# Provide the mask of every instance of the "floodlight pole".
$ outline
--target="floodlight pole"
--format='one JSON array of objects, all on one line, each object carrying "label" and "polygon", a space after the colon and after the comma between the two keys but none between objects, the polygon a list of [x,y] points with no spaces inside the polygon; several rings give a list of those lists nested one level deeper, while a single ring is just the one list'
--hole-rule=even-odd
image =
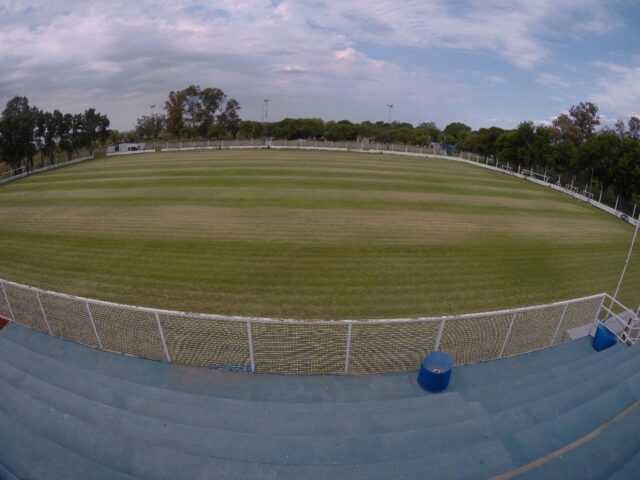
[{"label": "floodlight pole", "polygon": [[268,99],[264,99],[264,122],[267,123],[268,119],[268,103],[272,100]]},{"label": "floodlight pole", "polygon": [[393,104],[387,104],[388,112],[388,123],[391,124],[391,111],[393,107]]}]

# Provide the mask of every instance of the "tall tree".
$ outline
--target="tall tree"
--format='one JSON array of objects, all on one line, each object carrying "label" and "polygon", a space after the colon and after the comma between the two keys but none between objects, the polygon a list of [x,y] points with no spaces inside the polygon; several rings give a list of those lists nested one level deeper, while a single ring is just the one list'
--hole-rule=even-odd
[{"label": "tall tree", "polygon": [[166,128],[169,133],[170,134],[175,137],[180,138],[182,130],[184,126],[183,114],[184,102],[184,96],[183,91],[170,91],[168,99],[165,103],[166,119]]},{"label": "tall tree", "polygon": [[575,126],[580,134],[582,142],[584,141],[592,136],[596,128],[600,123],[600,119],[597,114],[598,108],[596,105],[590,102],[581,102],[579,105],[575,105],[570,108],[569,114],[572,119]]},{"label": "tall tree", "polygon": [[594,175],[599,179],[602,189],[606,191],[609,186],[613,183],[615,176],[615,170],[616,164],[620,156],[620,150],[621,140],[614,132],[604,132],[590,138],[585,143],[581,145],[578,154],[578,168],[584,172],[587,172],[593,169]]},{"label": "tall tree", "polygon": [[576,146],[580,144],[582,140],[581,135],[572,118],[568,115],[563,113],[554,119],[552,123],[554,127],[558,130],[558,134],[553,136],[558,140],[555,142],[569,141],[573,142]]},{"label": "tall tree", "polygon": [[95,108],[91,108],[82,113],[82,117],[80,129],[82,137],[81,140],[81,145],[89,149],[89,155],[93,155],[95,145],[97,144],[104,145],[109,135],[108,129],[110,122],[106,116],[96,112]]},{"label": "tall tree", "polygon": [[38,116],[38,109],[30,107],[27,97],[16,96],[7,103],[0,120],[0,151],[2,155],[2,159],[14,169],[20,167],[25,159],[27,171],[33,167],[33,158],[35,151],[35,145],[34,138],[37,118]]},{"label": "tall tree", "polygon": [[241,108],[239,102],[231,97],[227,102],[223,112],[218,115],[218,122],[223,126],[225,130],[231,134],[234,139],[237,138],[240,125],[240,118],[238,112]]},{"label": "tall tree", "polygon": [[640,118],[633,116],[629,118],[628,125],[628,133],[630,137],[636,140],[640,140]]},{"label": "tall tree", "polygon": [[144,115],[136,120],[136,134],[145,139],[157,139],[166,125],[166,117],[162,114],[153,114],[148,116]]}]

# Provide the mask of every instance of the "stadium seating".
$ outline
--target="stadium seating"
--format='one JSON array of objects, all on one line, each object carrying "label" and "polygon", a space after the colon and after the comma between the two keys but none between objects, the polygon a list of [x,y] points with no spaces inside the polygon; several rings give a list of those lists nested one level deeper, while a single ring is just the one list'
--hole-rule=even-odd
[{"label": "stadium seating", "polygon": [[367,376],[283,376],[237,373],[167,364],[108,353],[48,336],[13,323],[0,331],[0,479],[50,478],[55,479],[184,479],[195,478],[256,479],[260,478],[363,479],[485,478],[510,472],[583,439],[579,445],[521,473],[517,478],[635,479],[640,469],[640,393],[640,349],[618,345],[596,354],[587,338],[530,354],[454,369],[447,392],[433,394],[423,391],[415,382],[416,372]]}]

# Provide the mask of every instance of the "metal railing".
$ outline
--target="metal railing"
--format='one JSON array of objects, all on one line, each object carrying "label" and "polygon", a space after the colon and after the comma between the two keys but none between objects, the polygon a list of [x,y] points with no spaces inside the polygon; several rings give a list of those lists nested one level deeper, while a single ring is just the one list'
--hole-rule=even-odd
[{"label": "metal railing", "polygon": [[449,352],[457,365],[476,363],[525,353],[564,343],[590,334],[602,315],[606,293],[542,305],[480,313],[449,316],[369,320],[303,320],[199,314],[124,305],[48,291],[0,279],[0,316],[45,333],[100,349],[166,362],[251,372],[318,374],[361,374],[415,370],[426,353],[436,350]]},{"label": "metal railing", "polygon": [[605,325],[610,331],[614,333],[621,342],[631,346],[637,344],[640,340],[640,319],[639,317],[640,311],[632,311],[616,299],[609,295],[607,295],[599,313],[598,318],[599,323]]},{"label": "metal railing", "polygon": [[0,185],[7,183],[14,180],[35,174],[78,163],[88,160],[93,159],[94,155],[92,155],[52,164],[27,171],[24,166],[17,169],[6,172],[0,176]]}]

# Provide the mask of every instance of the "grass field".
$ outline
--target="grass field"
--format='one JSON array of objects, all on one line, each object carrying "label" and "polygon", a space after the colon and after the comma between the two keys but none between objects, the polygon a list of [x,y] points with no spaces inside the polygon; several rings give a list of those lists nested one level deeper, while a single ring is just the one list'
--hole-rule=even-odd
[{"label": "grass field", "polygon": [[[73,294],[131,304],[210,313],[311,318],[372,318],[463,313],[549,302],[607,291],[613,293],[633,231],[631,227],[618,219],[557,193],[510,177],[455,162],[381,155],[271,150],[194,152],[116,157],[92,161],[27,178],[0,187],[0,278]],[[635,256],[621,297],[634,309],[640,300],[640,256]]]}]

